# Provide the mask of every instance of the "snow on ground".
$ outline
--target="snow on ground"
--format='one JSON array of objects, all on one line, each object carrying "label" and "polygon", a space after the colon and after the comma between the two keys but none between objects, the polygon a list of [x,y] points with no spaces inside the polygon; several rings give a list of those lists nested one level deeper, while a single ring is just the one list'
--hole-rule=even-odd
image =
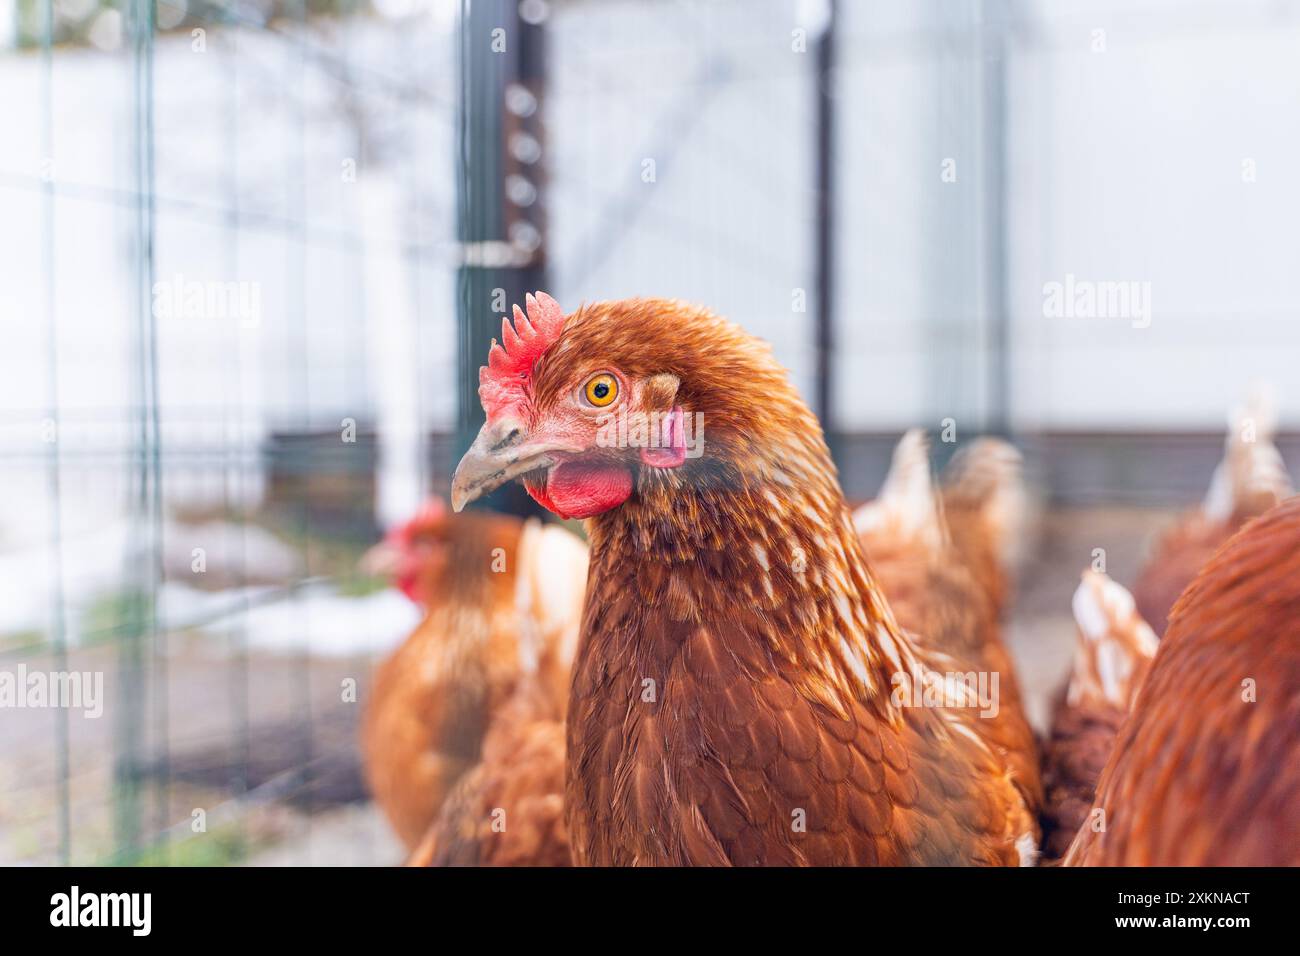
[{"label": "snow on ground", "polygon": [[238,631],[252,651],[332,657],[346,657],[379,654],[396,646],[420,621],[418,608],[398,592],[390,589],[363,596],[340,595],[327,584],[308,584],[291,593],[268,587],[253,587],[206,593],[177,582],[167,582],[160,591],[160,618],[167,630],[192,629],[213,636],[227,636]]},{"label": "snow on ground", "polygon": [[[418,610],[406,599],[392,590],[361,596],[342,595],[327,582],[311,582],[287,591],[303,572],[300,553],[261,526],[220,521],[189,524],[165,519],[162,536],[164,583],[159,592],[159,623],[163,630],[225,635],[241,630],[250,648],[279,653],[308,653],[333,656],[382,651],[394,645],[419,622]],[[126,517],[111,515],[98,523],[74,516],[66,525],[61,557],[68,641],[73,647],[95,637],[95,629],[107,623],[95,609],[127,592],[142,541],[140,528]],[[8,527],[0,529],[0,636],[51,634],[50,543],[39,535]],[[203,573],[204,590],[187,583]],[[245,586],[220,586],[226,582],[250,582]]]}]

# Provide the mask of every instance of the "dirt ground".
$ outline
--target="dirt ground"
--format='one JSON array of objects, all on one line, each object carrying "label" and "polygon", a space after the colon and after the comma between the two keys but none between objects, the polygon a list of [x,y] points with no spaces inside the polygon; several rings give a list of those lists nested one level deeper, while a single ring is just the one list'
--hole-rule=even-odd
[{"label": "dirt ground", "polygon": [[[5,740],[0,750],[0,864],[47,864],[61,861],[60,718],[66,718],[68,749],[67,803],[72,863],[159,862],[219,864],[256,861],[263,850],[286,842],[299,847],[298,854],[317,863],[396,862],[401,851],[385,843],[379,822],[346,843],[366,851],[364,858],[339,845],[338,828],[364,816],[333,811],[364,806],[366,798],[356,740],[359,715],[373,661],[366,659],[312,658],[278,655],[234,656],[208,638],[175,637],[163,661],[150,664],[132,726],[120,707],[110,708],[97,720],[75,711],[20,709],[4,711]],[[66,665],[68,670],[104,672],[104,699],[120,701],[126,679],[118,648],[107,645],[73,650]],[[25,658],[29,670],[56,667],[51,656]],[[357,681],[355,700],[345,700],[342,690],[346,680]],[[138,833],[134,848],[124,852],[122,835]],[[165,701],[148,690],[166,685]]]},{"label": "dirt ground", "polygon": [[[402,849],[365,793],[357,747],[357,725],[373,660],[259,655],[244,658],[214,647],[211,639],[177,636],[168,641],[166,657],[145,682],[133,728],[116,712],[94,720],[75,712],[66,715],[69,763],[67,800],[72,862],[280,865],[390,865],[401,861]],[[1046,512],[1036,523],[1036,532],[1027,544],[1008,636],[1035,725],[1045,727],[1049,703],[1069,666],[1075,636],[1069,600],[1082,569],[1093,561],[1094,549],[1104,548],[1109,573],[1130,585],[1154,534],[1172,518],[1170,510],[1086,508]],[[60,859],[59,711],[13,709],[4,713],[4,742],[0,750],[0,864],[57,863]],[[117,700],[123,679],[118,648],[106,645],[76,650],[69,656],[69,669],[104,671],[106,700]],[[137,776],[122,778],[124,740],[135,740]],[[346,701],[340,689],[350,677],[358,682],[357,702]],[[121,834],[139,833],[134,850],[122,852]],[[28,668],[52,667],[48,657],[27,659]],[[147,693],[148,686],[167,686],[165,701]],[[196,811],[201,811],[205,829],[196,832]]]}]

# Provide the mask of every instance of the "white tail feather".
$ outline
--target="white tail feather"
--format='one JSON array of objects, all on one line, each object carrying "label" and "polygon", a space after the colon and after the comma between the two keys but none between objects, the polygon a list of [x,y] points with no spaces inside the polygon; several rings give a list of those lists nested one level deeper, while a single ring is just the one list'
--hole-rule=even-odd
[{"label": "white tail feather", "polygon": [[1023,478],[1023,457],[1017,449],[1005,441],[983,436],[960,449],[951,460],[944,474],[944,500],[953,505],[982,511],[987,526],[997,542],[1003,565],[1010,572],[1019,562],[1019,549],[1023,539],[1029,506]]},{"label": "white tail feather", "polygon": [[1075,661],[1068,690],[1068,703],[1076,705],[1089,698],[1127,709],[1158,646],[1156,635],[1138,613],[1132,596],[1125,588],[1102,573],[1089,570],[1084,572],[1079,586],[1073,595],[1072,606],[1078,632]]},{"label": "white tail feather", "polygon": [[855,531],[861,536],[887,525],[919,538],[937,550],[942,546],[944,539],[943,526],[931,477],[928,440],[923,429],[911,429],[902,436],[894,451],[890,469],[876,499],[859,508],[853,515]]},{"label": "white tail feather", "polygon": [[1280,453],[1273,442],[1277,424],[1277,402],[1271,387],[1260,386],[1253,391],[1247,402],[1235,409],[1230,418],[1223,459],[1216,468],[1202,506],[1203,514],[1212,521],[1222,522],[1258,514],[1292,494],[1292,483]]}]

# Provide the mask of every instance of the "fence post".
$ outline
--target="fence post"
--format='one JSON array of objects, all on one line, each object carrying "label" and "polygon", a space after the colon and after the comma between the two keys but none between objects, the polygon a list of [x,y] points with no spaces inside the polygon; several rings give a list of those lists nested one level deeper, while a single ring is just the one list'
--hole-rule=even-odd
[{"label": "fence post", "polygon": [[[457,119],[457,223],[460,257],[458,272],[458,390],[457,457],[466,450],[484,419],[477,395],[478,367],[485,363],[491,341],[500,335],[501,318],[529,292],[546,288],[545,139],[542,119],[545,78],[544,23],[547,5],[511,0],[462,0],[459,43],[459,95]],[[519,514],[536,513],[536,507],[513,482],[488,498],[490,507]]]}]

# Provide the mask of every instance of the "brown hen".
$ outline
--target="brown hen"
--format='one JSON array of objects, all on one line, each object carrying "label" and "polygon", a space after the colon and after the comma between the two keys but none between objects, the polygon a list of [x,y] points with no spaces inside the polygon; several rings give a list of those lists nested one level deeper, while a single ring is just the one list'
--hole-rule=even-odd
[{"label": "brown hen", "polygon": [[[489,513],[453,515],[432,509],[395,535],[399,584],[427,607],[426,617],[408,639],[377,669],[363,723],[362,742],[367,777],[373,796],[408,849],[418,845],[453,785],[481,760],[485,737],[496,716],[514,696],[525,668],[538,671],[537,682],[555,701],[565,700],[585,580],[585,549],[580,541],[563,529]],[[545,603],[522,601],[521,552],[544,551],[555,575]],[[554,639],[538,649],[521,642],[521,632],[535,626]]]},{"label": "brown hen", "polygon": [[1010,599],[1012,571],[1019,559],[1028,507],[1023,475],[1023,458],[1016,448],[997,438],[981,437],[958,450],[945,471],[941,494],[944,518],[953,546],[994,603],[999,615],[1005,613]]},{"label": "brown hen", "polygon": [[565,761],[564,713],[568,700],[567,670],[559,670],[553,648],[569,648],[561,662],[568,663],[577,636],[586,577],[586,554],[575,550],[573,537],[555,527],[540,532],[531,521],[520,539],[516,559],[516,604],[520,617],[519,638],[520,668],[515,688],[509,700],[492,715],[478,763],[457,781],[407,865],[422,866],[568,866],[571,858],[563,811]]},{"label": "brown hen", "polygon": [[555,714],[551,697],[530,682],[523,685],[497,715],[485,738],[481,761],[458,780],[408,864],[414,866],[569,866],[571,857],[564,817],[565,735],[563,719]]},{"label": "brown hen", "polygon": [[[866,556],[900,626],[925,647],[951,655],[989,675],[998,675],[998,712],[975,723],[976,731],[1009,762],[1028,806],[1037,811],[1043,800],[1037,743],[1026,717],[1012,658],[1001,637],[1000,618],[1007,593],[1006,554],[1014,527],[1006,512],[1020,495],[1019,454],[996,439],[982,439],[962,450],[941,500],[955,503],[941,515],[930,472],[928,446],[923,430],[915,429],[904,435],[895,450],[892,465],[878,498],[854,512],[854,523]],[[962,548],[957,545],[951,522],[954,516],[961,529]]]},{"label": "brown hen", "polygon": [[1101,772],[1113,748],[1115,736],[1127,713],[1156,651],[1158,639],[1136,611],[1133,597],[1121,586],[1102,573],[1087,570],[1072,600],[1078,635],[1075,659],[1067,688],[1055,706],[1050,737],[1044,749],[1043,777],[1047,795],[1044,816],[1043,854],[1046,861],[1060,860],[1088,816]]},{"label": "brown hen", "polygon": [[1300,497],[1288,500],[1247,525],[1212,558],[1173,607],[1168,627],[1103,771],[1092,811],[1100,825],[1082,827],[1066,857],[1066,865],[1177,866],[1300,865],[1300,793],[1295,768],[1300,765]]},{"label": "brown hen", "polygon": [[1033,860],[1035,822],[1009,762],[978,732],[979,704],[960,682],[935,677],[972,668],[916,644],[899,628],[865,562],[818,424],[764,344],[705,310],[666,300],[636,300],[590,305],[567,317],[541,294],[504,334],[480,380],[487,422],[452,483],[456,507],[515,477],[556,513],[586,518],[593,562],[568,715],[566,812],[575,861],[584,864],[1017,864]]},{"label": "brown hen", "polygon": [[1185,515],[1160,538],[1133,588],[1138,610],[1159,636],[1164,633],[1170,608],[1203,565],[1246,521],[1260,515],[1293,493],[1285,464],[1272,440],[1276,424],[1276,412],[1264,393],[1259,394],[1234,414],[1226,439],[1225,455],[1214,474],[1203,504]]}]

